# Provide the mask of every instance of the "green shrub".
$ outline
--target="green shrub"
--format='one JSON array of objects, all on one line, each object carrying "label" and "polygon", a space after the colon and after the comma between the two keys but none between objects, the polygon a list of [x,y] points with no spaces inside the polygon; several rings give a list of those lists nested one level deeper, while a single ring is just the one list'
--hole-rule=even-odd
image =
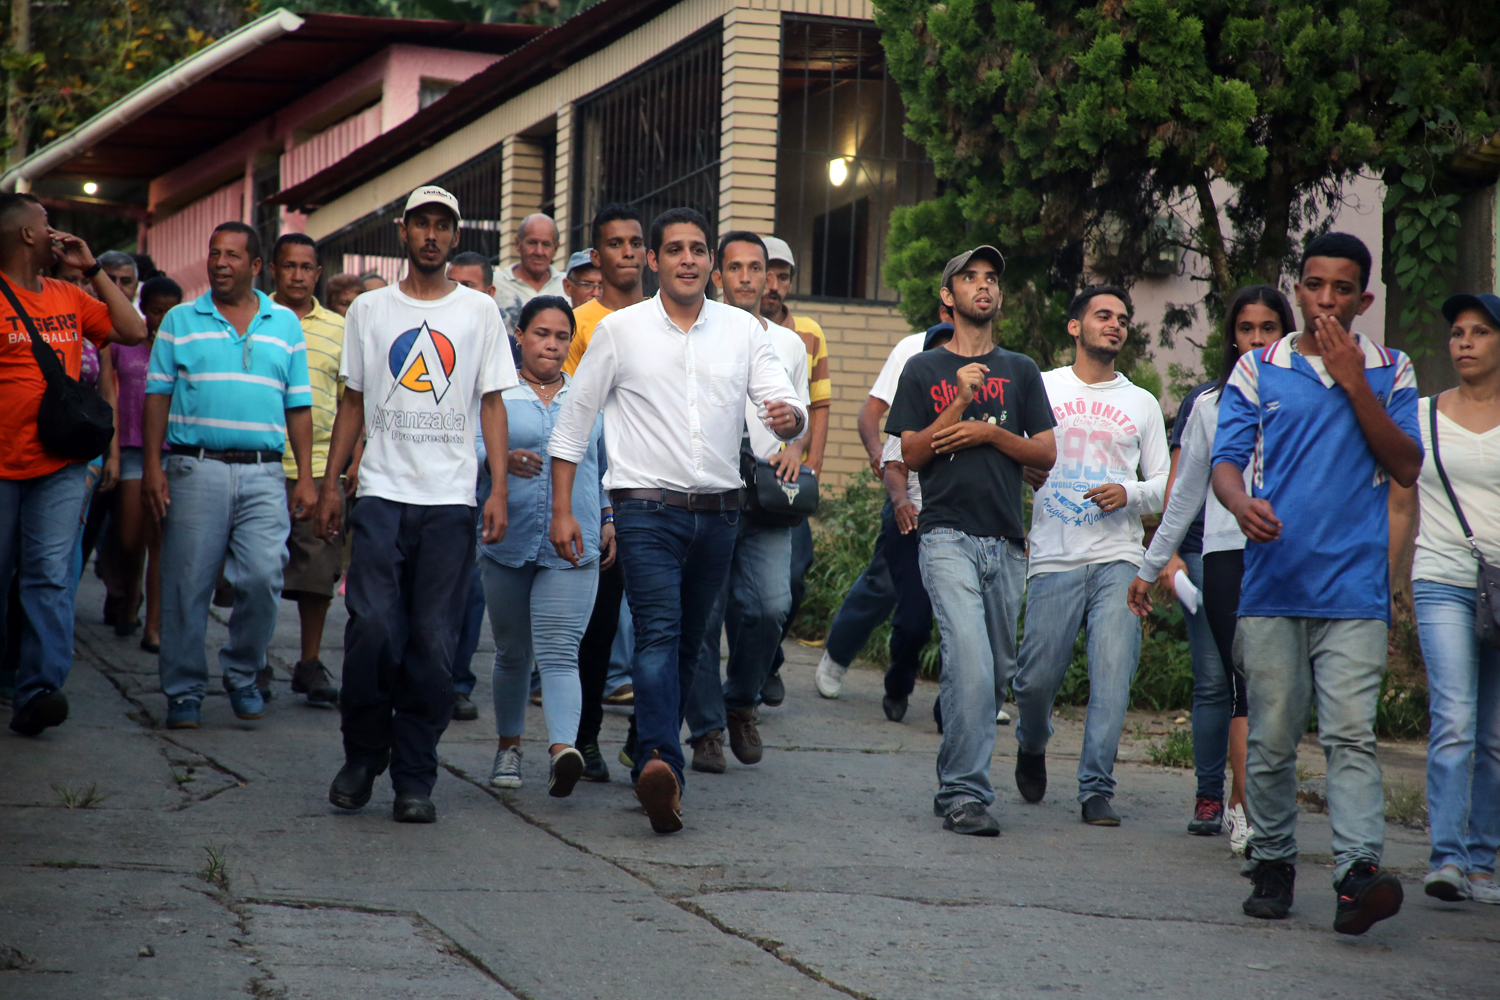
[{"label": "green shrub", "polygon": [[1180,768],[1191,768],[1195,766],[1191,730],[1187,729],[1177,729],[1168,733],[1164,739],[1153,741],[1146,747],[1146,753],[1150,761],[1158,766]]}]

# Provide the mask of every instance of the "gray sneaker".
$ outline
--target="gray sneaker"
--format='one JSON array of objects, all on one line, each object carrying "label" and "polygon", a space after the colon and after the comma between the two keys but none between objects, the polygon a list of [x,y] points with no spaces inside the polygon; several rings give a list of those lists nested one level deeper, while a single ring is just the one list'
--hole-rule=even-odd
[{"label": "gray sneaker", "polygon": [[495,758],[490,779],[491,787],[511,789],[522,788],[521,765],[523,753],[519,747],[508,747],[498,751]]},{"label": "gray sneaker", "polygon": [[959,804],[946,814],[943,825],[944,829],[965,835],[985,837],[997,837],[1001,834],[999,824],[987,810],[983,803],[976,800],[969,800]]}]

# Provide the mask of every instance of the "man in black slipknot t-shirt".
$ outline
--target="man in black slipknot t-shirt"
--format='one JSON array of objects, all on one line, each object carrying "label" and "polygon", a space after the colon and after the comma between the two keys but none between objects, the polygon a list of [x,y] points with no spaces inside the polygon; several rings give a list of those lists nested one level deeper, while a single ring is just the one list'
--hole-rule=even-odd
[{"label": "man in black slipknot t-shirt", "polygon": [[904,368],[886,424],[886,433],[900,436],[905,464],[918,472],[924,504],[919,518],[921,571],[940,627],[943,663],[940,692],[944,732],[937,763],[939,787],[933,806],[949,831],[995,837],[1000,827],[986,809],[995,799],[988,772],[995,741],[995,716],[1016,666],[1016,632],[1026,568],[1021,498],[1021,466],[1050,468],[1054,461],[1053,418],[1037,365],[1028,357],[993,346],[992,327],[1003,297],[998,283],[1005,264],[996,248],[983,246],[953,258],[945,268],[940,296],[955,312],[955,334],[947,345],[915,355]]}]

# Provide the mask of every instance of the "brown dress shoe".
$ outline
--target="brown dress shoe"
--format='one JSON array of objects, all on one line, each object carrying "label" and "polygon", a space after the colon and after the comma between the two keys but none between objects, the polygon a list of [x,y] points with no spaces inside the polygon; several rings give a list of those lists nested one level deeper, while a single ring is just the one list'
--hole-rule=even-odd
[{"label": "brown dress shoe", "polygon": [[653,830],[659,833],[670,833],[680,831],[683,826],[680,804],[680,786],[669,765],[660,759],[658,751],[653,751],[653,759],[646,763],[636,783],[635,794],[647,814]]},{"label": "brown dress shoe", "polygon": [[754,707],[732,710],[726,713],[730,746],[734,755],[742,764],[751,765],[758,764],[762,760],[763,747],[756,723],[758,713]]},{"label": "brown dress shoe", "polygon": [[695,771],[718,774],[724,773],[727,768],[727,762],[723,752],[723,730],[714,728],[689,744],[694,748],[691,768]]}]

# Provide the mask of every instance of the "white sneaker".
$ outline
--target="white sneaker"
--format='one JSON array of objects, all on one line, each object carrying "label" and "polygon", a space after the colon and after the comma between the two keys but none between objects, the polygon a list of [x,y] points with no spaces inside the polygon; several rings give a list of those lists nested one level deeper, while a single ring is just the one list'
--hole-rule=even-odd
[{"label": "white sneaker", "polygon": [[1229,825],[1230,839],[1230,849],[1234,855],[1243,855],[1249,838],[1253,832],[1245,815],[1242,805],[1236,805],[1225,811],[1225,817]]},{"label": "white sneaker", "polygon": [[1469,880],[1453,865],[1444,865],[1438,869],[1430,872],[1423,878],[1424,894],[1449,902],[1456,902],[1471,898],[1471,888]]},{"label": "white sneaker", "polygon": [[1494,905],[1500,905],[1500,886],[1490,879],[1469,879],[1468,886],[1470,897],[1476,902]]},{"label": "white sneaker", "polygon": [[839,696],[843,679],[848,670],[847,666],[840,665],[825,651],[815,671],[815,686],[819,694],[824,698],[835,699]]},{"label": "white sneaker", "polygon": [[1002,709],[997,712],[996,721],[996,725],[1009,725],[1013,719],[1008,712]]},{"label": "white sneaker", "polygon": [[497,751],[490,779],[491,786],[499,788],[517,789],[522,787],[521,766],[523,754],[519,747],[509,747]]}]

